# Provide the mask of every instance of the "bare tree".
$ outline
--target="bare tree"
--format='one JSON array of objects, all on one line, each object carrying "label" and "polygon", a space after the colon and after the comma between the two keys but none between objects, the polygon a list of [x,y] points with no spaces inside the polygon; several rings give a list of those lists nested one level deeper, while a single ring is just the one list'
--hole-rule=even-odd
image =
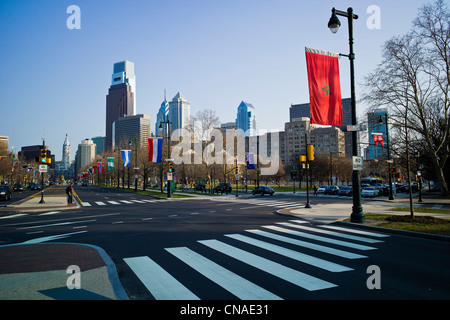
[{"label": "bare tree", "polygon": [[383,105],[389,107],[391,112],[390,122],[393,126],[406,127],[411,135],[416,135],[424,140],[429,155],[434,167],[436,176],[441,186],[442,195],[448,195],[448,187],[444,174],[444,168],[449,156],[449,140],[450,128],[449,123],[450,53],[450,13],[442,0],[437,0],[435,3],[422,7],[417,18],[414,22],[414,30],[404,35],[394,37],[385,43],[383,49],[383,60],[373,73],[369,74],[366,78],[366,86],[370,91],[364,95],[364,100],[368,101],[373,105]]}]

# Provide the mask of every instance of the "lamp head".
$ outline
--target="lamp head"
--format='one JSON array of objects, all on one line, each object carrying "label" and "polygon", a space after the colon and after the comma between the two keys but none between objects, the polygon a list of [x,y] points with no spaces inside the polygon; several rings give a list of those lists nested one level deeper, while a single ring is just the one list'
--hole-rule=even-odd
[{"label": "lamp head", "polygon": [[335,12],[335,8],[333,8],[332,11],[332,15],[328,23],[328,27],[332,33],[337,33],[341,24],[340,21]]}]

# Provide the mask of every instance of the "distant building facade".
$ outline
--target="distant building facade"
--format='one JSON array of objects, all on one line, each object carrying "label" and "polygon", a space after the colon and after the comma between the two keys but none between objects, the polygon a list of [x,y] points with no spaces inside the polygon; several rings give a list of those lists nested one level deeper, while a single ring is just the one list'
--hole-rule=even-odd
[{"label": "distant building facade", "polygon": [[140,146],[144,146],[148,144],[148,140],[151,136],[151,129],[150,116],[143,114],[139,114],[137,115],[121,117],[114,122],[113,128],[114,134],[114,145],[119,147],[124,145],[128,145],[131,140],[133,144],[136,138]]},{"label": "distant building facade", "polygon": [[[385,119],[384,119],[386,115],[390,116],[389,115],[387,108],[379,108],[367,113],[368,121],[368,133],[369,145],[366,152],[367,160],[382,159],[387,159],[387,151],[386,144],[388,140],[386,129]],[[381,133],[383,137],[384,148],[380,143],[376,144],[374,140],[372,134],[374,133]],[[381,123],[379,118],[382,117],[383,121]]]}]

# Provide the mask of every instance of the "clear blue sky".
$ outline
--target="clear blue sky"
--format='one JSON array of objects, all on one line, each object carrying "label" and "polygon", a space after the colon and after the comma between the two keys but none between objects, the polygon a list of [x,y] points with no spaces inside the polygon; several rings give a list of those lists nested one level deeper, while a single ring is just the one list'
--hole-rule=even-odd
[{"label": "clear blue sky", "polygon": [[[41,144],[43,136],[58,161],[62,159],[62,146],[67,132],[71,146],[71,158],[74,158],[77,146],[83,139],[105,135],[105,118],[106,100],[114,63],[126,59],[135,63],[137,112],[151,115],[153,133],[156,114],[163,99],[166,88],[169,101],[179,90],[191,104],[191,115],[202,109],[214,109],[222,122],[235,121],[237,106],[243,100],[255,105],[260,128],[282,130],[289,119],[289,105],[309,102],[308,88],[304,48],[308,47],[348,54],[348,36],[347,21],[341,17],[342,27],[334,36],[327,27],[333,6],[344,11],[351,5],[360,18],[354,22],[356,87],[357,98],[361,96],[363,78],[381,62],[381,46],[385,41],[410,29],[420,7],[432,0],[360,1],[246,0],[133,0],[128,1],[108,0],[48,0],[42,1],[0,0],[0,71],[0,135],[9,135],[9,147],[19,151],[22,146]],[[81,30],[70,30],[66,27],[67,7],[73,4],[81,8]],[[349,61],[343,56],[340,60],[341,88],[343,98],[350,96]],[[372,3],[381,9],[380,29],[370,30],[365,23],[371,14],[365,12]],[[358,114],[364,112],[365,106],[358,104]]]}]

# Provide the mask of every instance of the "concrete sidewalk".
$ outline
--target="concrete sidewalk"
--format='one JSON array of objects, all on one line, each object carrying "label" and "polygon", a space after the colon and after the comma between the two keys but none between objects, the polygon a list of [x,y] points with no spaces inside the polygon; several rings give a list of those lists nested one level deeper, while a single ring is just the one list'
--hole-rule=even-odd
[{"label": "concrete sidewalk", "polygon": [[36,212],[52,210],[60,210],[75,209],[79,207],[79,205],[74,196],[74,200],[73,203],[68,204],[66,195],[44,195],[44,203],[40,203],[41,199],[41,195],[37,196],[31,196],[9,205],[0,209],[0,213],[3,212]]},{"label": "concrete sidewalk", "polygon": [[[353,203],[350,201],[345,201],[347,202],[328,204],[314,204],[309,208],[302,207],[298,208],[278,210],[276,213],[293,216],[312,221],[319,221],[325,223],[329,223],[343,220],[349,218],[352,212]],[[376,198],[371,201],[364,201],[362,205],[364,214],[369,213],[373,213],[395,215],[407,215],[409,212],[395,211],[388,210],[391,208],[400,207],[409,207],[409,198],[398,198],[394,200],[378,199]],[[425,205],[440,206],[450,208],[450,200],[431,199],[424,199],[422,203],[418,203],[415,200],[413,206],[417,207]],[[450,215],[448,214],[423,213],[415,212],[414,214],[418,216],[423,215],[433,216],[439,218],[450,219]],[[315,197],[313,197],[311,202],[314,202]]]},{"label": "concrete sidewalk", "polygon": [[[42,243],[38,244],[31,244],[0,246],[0,300],[129,300],[119,280],[115,266],[112,261],[102,249],[91,245],[68,243]],[[68,285],[76,284],[75,278],[79,278],[79,287],[70,289]],[[77,266],[80,272],[75,276],[69,268],[73,268]]]}]

